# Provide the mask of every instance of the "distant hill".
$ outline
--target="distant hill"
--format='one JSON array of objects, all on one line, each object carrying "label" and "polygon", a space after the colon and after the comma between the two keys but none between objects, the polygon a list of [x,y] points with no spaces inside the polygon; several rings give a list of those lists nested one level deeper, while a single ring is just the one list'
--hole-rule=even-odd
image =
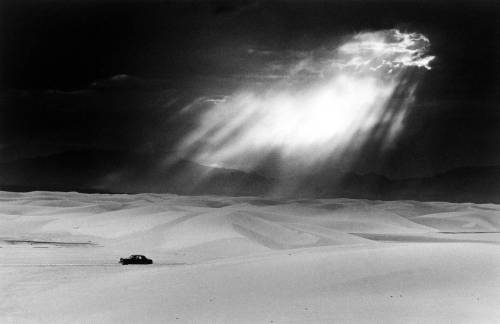
[{"label": "distant hill", "polygon": [[270,190],[273,182],[254,173],[248,173],[236,170],[213,168],[185,160],[181,160],[172,165],[163,162],[162,157],[151,154],[130,153],[118,151],[93,150],[67,152],[46,156],[18,160],[6,163],[0,163],[0,189],[16,191],[47,190],[93,192],[135,193],[144,192],[169,192],[183,194],[255,195],[263,195]]},{"label": "distant hill", "polygon": [[483,167],[466,167],[453,169],[430,177],[401,179],[392,179],[376,174],[358,174],[351,172],[339,172],[335,174],[325,174],[313,177],[304,183],[302,190],[307,190],[317,197],[344,197],[389,200],[449,201],[454,202],[500,203],[500,166],[485,166]]},{"label": "distant hill", "polygon": [[463,202],[467,201],[481,203],[493,202],[500,203],[500,166],[485,166],[483,167],[465,167],[453,169],[436,175],[431,177],[407,179],[396,181],[392,184],[390,195],[399,199],[432,200],[438,200],[456,202]]},{"label": "distant hill", "polygon": [[22,159],[0,164],[0,189],[12,191],[50,190],[63,191],[129,193],[150,192],[166,192],[182,194],[249,195],[263,196],[270,193],[292,197],[344,197],[389,200],[409,200],[493,203],[500,203],[500,166],[472,167],[457,168],[431,177],[395,180],[376,174],[359,174],[332,169],[320,172],[298,179],[281,179],[280,181],[254,173],[249,173],[237,170],[209,167],[191,161],[181,160],[172,165],[164,162],[163,157],[151,154],[128,153],[119,151],[87,150],[69,152],[27,159]]}]

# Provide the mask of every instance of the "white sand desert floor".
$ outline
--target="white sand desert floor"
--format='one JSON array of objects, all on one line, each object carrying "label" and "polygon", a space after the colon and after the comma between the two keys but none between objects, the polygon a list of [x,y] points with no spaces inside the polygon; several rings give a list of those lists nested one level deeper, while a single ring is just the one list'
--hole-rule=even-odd
[{"label": "white sand desert floor", "polygon": [[[0,192],[0,323],[500,323],[500,206],[491,204],[462,204],[439,202],[394,201],[390,202],[344,199],[300,200],[271,200],[258,198],[190,197],[162,194],[116,195],[45,192],[20,193]],[[118,265],[118,259],[131,254],[143,254],[155,260],[153,265]]]}]

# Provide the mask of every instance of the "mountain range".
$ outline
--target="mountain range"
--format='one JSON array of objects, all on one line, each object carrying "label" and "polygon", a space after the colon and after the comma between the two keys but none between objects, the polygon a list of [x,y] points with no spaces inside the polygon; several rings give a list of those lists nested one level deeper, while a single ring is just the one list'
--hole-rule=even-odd
[{"label": "mountain range", "polygon": [[95,150],[80,150],[22,159],[0,163],[0,189],[11,191],[30,191],[39,190],[120,193],[132,193],[149,192],[200,195],[206,194],[236,196],[262,196],[271,195],[292,198],[302,198],[313,197],[317,198],[338,197],[391,200],[449,201],[454,202],[500,203],[500,166],[462,167],[428,177],[401,179],[392,179],[376,174],[363,174],[335,169],[319,171],[300,178],[277,179],[252,172],[206,166],[187,160],[178,160],[174,163],[169,163],[161,156],[149,153],[132,153],[117,151]]}]

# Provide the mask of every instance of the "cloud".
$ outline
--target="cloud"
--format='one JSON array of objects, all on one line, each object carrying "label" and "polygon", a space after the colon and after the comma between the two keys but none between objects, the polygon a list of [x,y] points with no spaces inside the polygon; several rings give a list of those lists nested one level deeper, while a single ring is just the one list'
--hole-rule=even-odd
[{"label": "cloud", "polygon": [[[429,63],[435,58],[426,54],[431,42],[424,36],[417,33],[405,33],[392,29],[355,34],[334,50],[324,47],[301,53],[291,53],[279,62],[283,77],[269,82],[266,88],[257,90],[250,86],[239,90],[221,100],[211,101],[203,99],[203,109],[198,110],[196,125],[182,140],[178,148],[184,156],[209,165],[224,165],[230,167],[251,170],[255,169],[270,156],[279,156],[281,170],[298,170],[306,172],[324,164],[357,157],[367,143],[383,149],[390,145],[404,126],[404,118],[414,98],[417,81],[409,78],[406,72],[410,69],[430,69]],[[274,56],[273,53],[252,52],[259,55]],[[192,105],[185,109],[192,112]]]},{"label": "cloud", "polygon": [[430,63],[436,56],[426,55],[430,45],[429,39],[423,35],[418,33],[403,33],[396,29],[381,31],[360,33],[354,36],[352,40],[344,44],[339,48],[339,52],[344,62],[337,63],[343,67],[367,68],[373,70],[386,69],[389,73],[396,69],[400,69],[408,67],[421,67],[430,70]]},{"label": "cloud", "polygon": [[170,83],[166,80],[156,79],[147,79],[127,74],[118,74],[107,78],[94,81],[90,85],[90,89],[107,90],[121,90],[119,89],[128,90],[132,89],[141,90],[159,90],[170,87]]},{"label": "cloud", "polygon": [[324,46],[307,51],[303,50],[275,50],[251,48],[247,49],[248,54],[265,60],[265,67],[263,75],[275,75],[274,80],[281,79],[291,82],[309,82],[315,79],[328,78],[342,70],[349,69],[354,69],[358,72],[367,72],[381,70],[385,73],[391,73],[411,67],[431,69],[430,64],[436,57],[427,54],[431,44],[427,37],[419,33],[408,33],[402,32],[397,29],[362,32],[354,35],[348,40],[335,48]]}]

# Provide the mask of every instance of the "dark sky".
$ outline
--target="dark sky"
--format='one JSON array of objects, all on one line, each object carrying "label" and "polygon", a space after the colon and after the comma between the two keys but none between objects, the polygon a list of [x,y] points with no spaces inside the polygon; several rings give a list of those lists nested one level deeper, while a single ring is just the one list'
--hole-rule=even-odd
[{"label": "dark sky", "polygon": [[288,53],[334,44],[346,35],[361,31],[396,28],[423,33],[431,40],[431,54],[437,57],[418,89],[417,100],[405,123],[405,130],[394,147],[382,156],[367,149],[366,159],[360,159],[353,168],[357,171],[382,173],[392,177],[423,176],[460,166],[500,165],[500,109],[498,105],[500,85],[500,4],[490,1],[379,1],[188,1],[49,0],[32,1],[2,1],[0,9],[0,161],[70,150],[97,149],[169,152],[181,136],[192,127],[190,120],[177,118],[177,112],[197,97],[225,95],[244,84],[266,82],[262,67],[266,62],[262,56],[250,55],[253,51],[270,51],[286,60]]}]

